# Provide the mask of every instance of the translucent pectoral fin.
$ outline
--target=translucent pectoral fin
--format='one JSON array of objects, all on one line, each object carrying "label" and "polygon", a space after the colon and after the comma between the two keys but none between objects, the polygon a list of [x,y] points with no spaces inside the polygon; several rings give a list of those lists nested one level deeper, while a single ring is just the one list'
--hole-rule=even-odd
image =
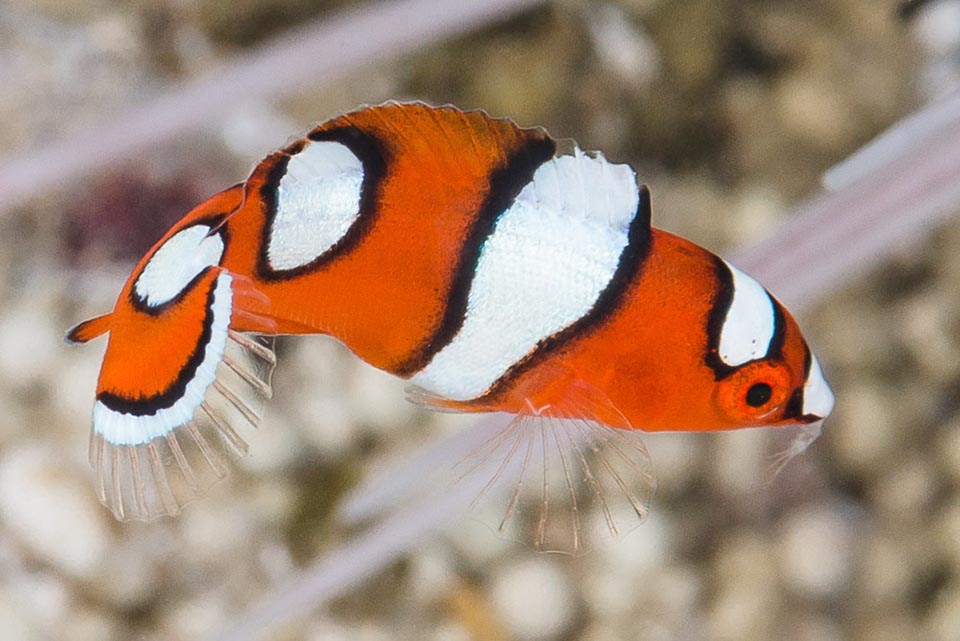
[{"label": "translucent pectoral fin", "polygon": [[577,554],[617,539],[631,531],[646,517],[656,485],[647,450],[636,432],[609,427],[594,420],[547,412],[519,415],[454,467],[455,483],[471,483],[480,489],[471,506],[472,512],[501,536],[529,544],[539,551]]},{"label": "translucent pectoral fin", "polygon": [[810,423],[793,425],[775,428],[773,448],[775,452],[772,456],[767,473],[768,482],[773,482],[790,462],[799,455],[803,454],[812,443],[821,435],[824,420],[821,419]]},{"label": "translucent pectoral fin", "polygon": [[[270,379],[275,362],[271,338],[229,331],[222,359],[215,366],[215,378],[205,391],[186,390],[184,407],[171,407],[172,412],[159,411],[153,415],[135,416],[119,413],[98,402],[95,409],[94,426],[90,441],[90,461],[96,472],[98,498],[120,520],[148,520],[159,516],[177,514],[185,503],[202,495],[214,483],[227,475],[230,463],[246,455],[248,451],[247,439],[260,422],[264,403],[271,395]],[[147,440],[142,435],[145,430],[152,437]]]}]

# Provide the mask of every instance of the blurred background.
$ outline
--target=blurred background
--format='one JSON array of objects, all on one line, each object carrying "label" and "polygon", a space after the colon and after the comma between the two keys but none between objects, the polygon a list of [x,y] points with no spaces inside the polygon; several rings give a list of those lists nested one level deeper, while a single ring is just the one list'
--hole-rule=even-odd
[{"label": "blurred background", "polygon": [[[377,32],[350,26],[397,3],[302,0],[3,0],[0,6],[0,628],[2,639],[83,641],[211,639],[293,578],[364,534],[337,521],[334,511],[343,494],[436,437],[470,425],[469,418],[431,415],[404,402],[402,384],[364,365],[331,339],[282,340],[273,401],[250,455],[233,475],[177,518],[146,524],[118,524],[96,501],[85,449],[103,340],[79,349],[62,344],[66,327],[109,309],[134,263],[171,224],[204,198],[243,179],[260,157],[316,123],[362,104],[407,98],[486,109],[633,165],[654,195],[654,223],[723,254],[762,241],[789,219],[792,208],[820,190],[821,174],[896,121],[960,85],[960,1],[637,0],[451,3],[415,3]],[[960,220],[925,231],[808,302],[798,314],[839,400],[822,438],[768,485],[766,451],[748,434],[656,435],[647,440],[660,483],[651,518],[621,543],[578,558],[538,554],[465,526],[458,515],[334,599],[277,623],[263,638],[322,640],[534,641],[552,639],[957,641],[960,627]],[[257,66],[280,42],[303,52],[318,32],[330,58]],[[477,18],[416,30],[467,4],[484,7]],[[358,58],[350,56],[379,39],[408,32],[411,38]],[[240,80],[237,91],[215,89],[224,78]]]}]

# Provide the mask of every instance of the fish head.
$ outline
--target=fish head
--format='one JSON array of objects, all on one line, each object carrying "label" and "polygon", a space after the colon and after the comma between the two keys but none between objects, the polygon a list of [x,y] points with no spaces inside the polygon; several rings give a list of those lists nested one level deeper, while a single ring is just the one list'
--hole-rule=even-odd
[{"label": "fish head", "polygon": [[713,348],[708,355],[708,362],[714,370],[715,380],[712,398],[720,419],[733,427],[800,425],[822,422],[833,410],[834,395],[824,376],[818,361],[790,312],[757,281],[727,264],[732,274],[732,295],[714,320]]}]

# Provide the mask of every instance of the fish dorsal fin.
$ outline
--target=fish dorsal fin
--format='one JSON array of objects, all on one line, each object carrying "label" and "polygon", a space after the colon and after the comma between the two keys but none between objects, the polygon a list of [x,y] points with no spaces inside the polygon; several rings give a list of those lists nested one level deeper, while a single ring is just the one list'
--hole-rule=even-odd
[{"label": "fish dorsal fin", "polygon": [[65,336],[65,341],[70,344],[82,344],[100,336],[109,331],[112,314],[108,313],[84,321],[74,326],[68,330]]},{"label": "fish dorsal fin", "polygon": [[269,326],[268,320],[256,314],[263,306],[262,296],[253,289],[248,279],[210,266],[159,312],[144,313],[129,305],[119,310],[124,319],[111,334],[100,377],[90,440],[89,457],[96,474],[98,499],[120,520],[148,520],[159,516],[176,514],[186,502],[202,495],[211,484],[226,476],[231,461],[247,454],[247,439],[260,420],[263,402],[271,396],[270,380],[275,361],[271,338],[239,331],[250,325]]},{"label": "fish dorsal fin", "polygon": [[[453,483],[469,485],[477,493],[470,505],[471,513],[500,536],[527,544],[540,552],[556,552],[576,555],[616,540],[633,530],[646,517],[656,485],[648,452],[638,432],[631,429],[625,420],[615,427],[594,419],[597,404],[608,405],[609,401],[584,384],[574,383],[561,402],[542,408],[531,406],[511,420],[452,467]],[[606,406],[603,416],[620,415]]]}]

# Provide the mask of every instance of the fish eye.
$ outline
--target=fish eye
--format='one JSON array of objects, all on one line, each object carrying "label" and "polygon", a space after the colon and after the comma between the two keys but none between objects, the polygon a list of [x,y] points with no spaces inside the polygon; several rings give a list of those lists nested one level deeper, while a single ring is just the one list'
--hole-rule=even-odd
[{"label": "fish eye", "polygon": [[785,365],[775,360],[765,359],[746,363],[718,382],[713,392],[712,398],[716,408],[724,418],[738,425],[759,425],[776,420],[779,416],[779,411],[786,405],[795,386],[794,373]]},{"label": "fish eye", "polygon": [[752,385],[748,390],[745,397],[746,402],[750,407],[759,408],[768,402],[772,395],[772,388],[768,383],[760,382]]}]

